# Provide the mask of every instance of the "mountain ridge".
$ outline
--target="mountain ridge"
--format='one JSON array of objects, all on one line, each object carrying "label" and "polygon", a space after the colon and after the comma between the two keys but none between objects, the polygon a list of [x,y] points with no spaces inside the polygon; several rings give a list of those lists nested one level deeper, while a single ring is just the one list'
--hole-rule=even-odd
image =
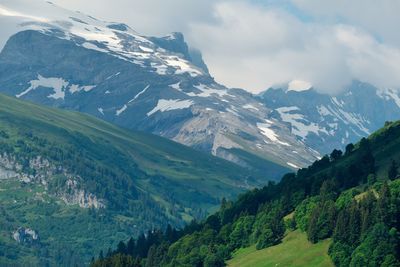
[{"label": "mountain ridge", "polygon": [[[240,156],[244,153],[249,153],[262,160],[291,169],[308,164],[320,155],[317,152],[309,149],[287,130],[287,126],[278,121],[269,120],[270,109],[264,106],[250,94],[242,90],[233,90],[216,83],[210,75],[199,55],[195,56],[197,64],[191,63],[191,50],[179,33],[164,37],[146,37],[138,34],[123,24],[103,22],[79,13],[66,11],[53,5],[44,3],[43,9],[55,14],[45,17],[40,20],[32,20],[32,16],[25,16],[0,54],[0,82],[4,93],[33,101],[37,103],[85,112],[127,128],[140,130],[153,133],[230,160],[242,166],[255,169],[251,162]],[[4,13],[0,20],[9,19]],[[19,14],[29,12],[22,10]],[[11,7],[16,4],[8,3]]]},{"label": "mountain ridge", "polygon": [[319,92],[313,88],[301,91],[289,91],[283,88],[269,89],[258,96],[261,101],[274,110],[273,117],[278,118],[291,125],[293,133],[310,147],[317,150],[323,154],[329,153],[334,148],[344,148],[345,144],[356,141],[361,138],[367,136],[378,129],[386,121],[390,121],[397,120],[400,116],[399,93],[393,90],[385,90],[379,89],[369,84],[358,81],[355,81],[343,91],[334,95]]}]

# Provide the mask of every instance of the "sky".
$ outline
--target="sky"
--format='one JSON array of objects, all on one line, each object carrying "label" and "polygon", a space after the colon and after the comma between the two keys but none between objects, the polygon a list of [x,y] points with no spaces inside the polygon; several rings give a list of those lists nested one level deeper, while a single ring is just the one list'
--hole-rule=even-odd
[{"label": "sky", "polygon": [[200,49],[211,73],[217,81],[227,86],[241,88],[257,93],[273,86],[278,86],[294,80],[312,84],[318,90],[334,94],[343,89],[355,79],[370,83],[380,88],[400,88],[400,35],[397,29],[400,24],[400,0],[337,0],[333,1],[305,0],[159,0],[51,0],[56,4],[72,10],[78,10],[103,20],[124,22],[143,35],[163,35],[176,31],[182,32],[190,46]]}]

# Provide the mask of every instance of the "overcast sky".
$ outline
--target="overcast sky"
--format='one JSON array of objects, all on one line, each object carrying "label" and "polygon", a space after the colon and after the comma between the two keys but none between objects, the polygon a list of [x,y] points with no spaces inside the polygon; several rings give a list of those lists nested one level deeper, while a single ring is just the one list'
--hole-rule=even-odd
[{"label": "overcast sky", "polygon": [[400,22],[400,0],[339,0],[331,1],[309,0],[233,0],[229,1],[217,0],[51,0],[55,3],[69,9],[81,11],[102,19],[127,23],[135,30],[145,35],[163,35],[173,31],[180,31],[184,33],[189,44],[200,49],[211,72],[217,81],[231,87],[240,87],[254,92],[258,92],[272,86],[295,80],[304,80],[325,91],[333,92],[341,89],[353,79],[358,79],[382,87],[400,88],[400,36],[398,29]]}]

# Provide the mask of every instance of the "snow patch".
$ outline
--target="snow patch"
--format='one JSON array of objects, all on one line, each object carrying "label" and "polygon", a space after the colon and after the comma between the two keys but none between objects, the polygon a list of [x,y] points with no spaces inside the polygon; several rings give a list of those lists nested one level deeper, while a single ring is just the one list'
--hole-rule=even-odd
[{"label": "snow patch", "polygon": [[150,116],[159,111],[162,112],[174,110],[179,109],[185,109],[190,107],[194,104],[193,101],[189,100],[169,99],[171,100],[161,99],[159,100],[158,101],[157,106],[147,113],[147,116]]},{"label": "snow patch", "polygon": [[72,94],[83,91],[88,92],[95,88],[96,87],[95,85],[85,86],[81,86],[74,84],[72,84],[69,89],[69,92]]},{"label": "snow patch", "polygon": [[322,116],[326,116],[333,115],[323,104],[322,106],[318,106],[317,108],[320,115]]},{"label": "snow patch", "polygon": [[35,90],[40,87],[49,88],[53,89],[53,94],[48,95],[47,98],[60,99],[64,99],[65,97],[66,91],[68,91],[72,94],[82,91],[88,92],[97,86],[95,85],[86,85],[82,86],[75,84],[71,84],[67,81],[62,78],[51,77],[47,78],[44,77],[39,74],[36,80],[29,81],[30,87],[15,96],[19,98]]},{"label": "snow patch", "polygon": [[[187,93],[187,95],[194,97],[209,97],[213,95],[214,94],[219,95],[217,96],[222,97],[228,95],[228,94],[227,90],[223,89],[217,89],[211,88],[206,85],[202,84],[199,85],[193,86],[201,91],[202,92],[197,94],[192,92],[191,93]],[[223,101],[228,102],[227,100],[221,99]]]},{"label": "snow patch", "polygon": [[260,110],[256,107],[250,104],[247,104],[243,106],[243,108],[251,110],[254,110],[258,111]]},{"label": "snow patch", "polygon": [[164,61],[167,65],[173,67],[175,70],[176,68],[175,74],[178,74],[189,73],[190,76],[195,77],[196,77],[203,74],[203,73],[190,65],[189,62],[178,57],[173,56],[171,57],[172,56],[165,58]]},{"label": "snow patch", "polygon": [[367,121],[359,115],[347,112],[341,109],[338,109],[337,112],[334,110],[329,105],[328,108],[330,111],[332,113],[338,118],[343,121],[347,125],[351,123],[352,124],[356,126],[362,131],[369,136],[370,132],[364,125],[364,122],[368,123],[368,121]]},{"label": "snow patch", "polygon": [[257,123],[257,126],[260,130],[263,135],[273,142],[278,143],[285,146],[290,146],[290,144],[283,142],[278,139],[279,135],[275,133],[275,131],[270,128],[269,129],[270,125],[269,123]]},{"label": "snow patch", "polygon": [[318,135],[321,133],[329,134],[326,130],[325,128],[321,128],[318,124],[310,122],[308,122],[302,114],[296,113],[294,112],[300,110],[298,107],[294,106],[291,107],[283,107],[276,109],[279,113],[283,121],[290,123],[292,126],[292,132],[296,135],[300,137],[304,140],[310,133],[316,133],[314,134]]},{"label": "snow patch", "polygon": [[240,117],[240,115],[235,111],[234,107],[231,106],[231,108],[226,108],[226,111],[235,115],[235,116]]},{"label": "snow patch", "polygon": [[300,167],[292,163],[288,162],[287,161],[287,165],[296,169],[300,169]]},{"label": "snow patch", "polygon": [[81,46],[87,49],[93,50],[104,53],[108,53],[109,51],[105,49],[100,48],[94,44],[93,43],[85,42],[81,45]]},{"label": "snow patch", "polygon": [[396,90],[392,89],[379,89],[381,90],[377,90],[377,95],[382,98],[388,100],[392,99],[396,104],[399,108],[400,106],[400,97],[397,92]]},{"label": "snow patch", "polygon": [[167,73],[168,67],[165,65],[161,65],[153,62],[152,61],[151,66],[156,69],[156,73],[160,75],[166,75]]},{"label": "snow patch", "polygon": [[116,116],[120,116],[124,111],[127,111],[125,110],[129,107],[126,105],[127,104],[123,105],[124,106],[116,111]]},{"label": "snow patch", "polygon": [[342,101],[338,102],[340,101],[335,97],[332,97],[332,102],[338,106],[342,108],[343,108],[344,104],[344,102]]},{"label": "snow patch", "polygon": [[37,80],[32,80],[29,82],[31,86],[19,94],[16,95],[17,99],[40,87],[50,88],[54,90],[54,93],[48,96],[48,98],[59,99],[64,99],[65,95],[65,89],[69,84],[68,82],[61,78],[46,78],[40,75],[38,75]]},{"label": "snow patch", "polygon": [[154,52],[154,50],[150,48],[142,46],[139,46],[140,49],[145,52],[150,53]]},{"label": "snow patch", "polygon": [[114,74],[109,76],[109,77],[106,78],[106,80],[108,80],[121,74],[119,73],[121,72],[118,72]]},{"label": "snow patch", "polygon": [[168,86],[176,90],[181,91],[182,89],[180,87],[181,82],[177,82],[179,83],[172,84]]},{"label": "snow patch", "polygon": [[145,88],[136,95],[135,95],[133,99],[132,99],[127,103],[130,103],[134,101],[141,95],[147,91],[147,90],[150,86],[151,85],[147,85]]}]

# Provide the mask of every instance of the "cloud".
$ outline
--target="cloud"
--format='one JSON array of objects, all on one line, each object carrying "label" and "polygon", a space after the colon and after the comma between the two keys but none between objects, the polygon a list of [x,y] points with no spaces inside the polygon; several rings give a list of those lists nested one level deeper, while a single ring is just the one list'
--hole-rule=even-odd
[{"label": "cloud", "polygon": [[323,2],[316,0],[204,0],[200,1],[190,0],[171,0],[167,1],[155,0],[52,0],[57,4],[73,10],[78,10],[105,20],[122,21],[132,26],[137,31],[147,35],[163,35],[173,31],[182,31],[191,45],[201,50],[213,76],[220,82],[231,87],[240,87],[255,93],[274,85],[297,80],[308,81],[321,91],[332,93],[338,92],[354,79],[368,82],[379,87],[400,88],[400,36],[395,28],[400,24],[400,17],[397,13],[400,8],[400,2],[396,0],[358,0],[348,1],[342,0]]},{"label": "cloud", "polygon": [[190,40],[202,50],[211,71],[219,81],[233,87],[241,87],[256,93],[276,84],[280,84],[294,80],[304,80],[310,82],[321,91],[334,93],[342,89],[354,79],[358,79],[382,87],[400,87],[399,75],[400,67],[399,47],[378,41],[374,35],[361,27],[363,25],[353,25],[338,21],[305,20],[283,8],[275,5],[263,7],[243,2],[224,2],[214,5],[214,12],[215,22],[209,23],[191,23]]},{"label": "cloud", "polygon": [[215,3],[219,2],[219,0],[203,0],[199,1],[189,0],[169,0],[167,1],[159,0],[71,0],[51,0],[56,4],[72,10],[78,10],[87,14],[109,21],[123,22],[128,24],[137,31],[147,35],[163,35],[175,31],[187,32],[187,26],[189,22],[212,21],[213,17],[211,16],[210,11]]},{"label": "cloud", "polygon": [[398,15],[400,8],[400,1],[396,0],[384,0],[380,1],[372,0],[356,0],[348,1],[344,0],[328,1],[322,2],[318,0],[292,0],[293,4],[299,9],[320,21],[324,21],[330,23],[334,23],[338,21],[343,21],[349,24],[362,28],[378,38],[392,44],[400,45],[400,36],[397,32],[395,27],[400,24],[400,16]]}]

